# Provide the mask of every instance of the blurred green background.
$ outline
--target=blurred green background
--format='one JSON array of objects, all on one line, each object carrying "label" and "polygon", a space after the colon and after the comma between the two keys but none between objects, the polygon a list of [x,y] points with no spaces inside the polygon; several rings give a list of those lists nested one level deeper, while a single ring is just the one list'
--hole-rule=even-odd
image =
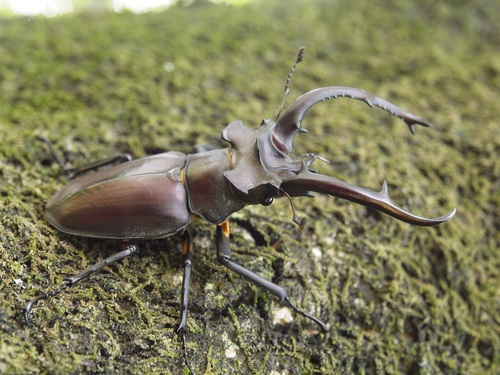
[{"label": "blurred green background", "polygon": [[241,119],[250,127],[277,115],[288,71],[298,48],[306,45],[306,56],[294,75],[288,102],[316,87],[335,85],[363,88],[435,123],[435,129],[418,128],[414,137],[400,121],[356,101],[341,99],[320,104],[308,113],[303,124],[310,132],[297,137],[294,150],[297,156],[311,151],[331,160],[316,165],[321,172],[376,191],[387,177],[393,199],[412,212],[432,218],[457,208],[456,218],[436,228],[416,228],[352,203],[328,197],[293,199],[300,216],[308,219],[302,229],[293,224],[287,200],[265,207],[250,207],[234,215],[232,246],[237,262],[287,288],[297,304],[329,323],[331,331],[322,335],[311,322],[295,314],[291,323],[272,321],[280,311],[280,302],[227,271],[215,261],[214,227],[195,222],[195,256],[187,339],[190,359],[196,373],[319,374],[329,373],[494,374],[499,372],[499,259],[500,143],[498,98],[500,83],[500,4],[495,1],[360,1],[255,1],[237,8],[200,1],[146,14],[101,12],[89,9],[54,18],[0,18],[0,210],[0,373],[16,374],[37,373],[66,374],[92,373],[177,374],[185,372],[181,345],[174,332],[178,320],[181,280],[179,238],[139,243],[141,253],[34,307],[31,328],[23,322],[22,309],[27,301],[117,250],[117,242],[69,236],[54,229],[44,220],[44,203],[68,180],[37,136],[48,137],[62,158],[75,166],[127,151],[137,158],[171,149],[189,153],[199,144],[222,146],[220,131],[232,120]]}]

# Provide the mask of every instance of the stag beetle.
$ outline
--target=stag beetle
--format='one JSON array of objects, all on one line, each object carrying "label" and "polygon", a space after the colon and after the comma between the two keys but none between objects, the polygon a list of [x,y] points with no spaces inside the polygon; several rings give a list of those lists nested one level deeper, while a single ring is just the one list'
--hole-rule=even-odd
[{"label": "stag beetle", "polygon": [[[222,132],[222,139],[230,145],[226,148],[187,155],[179,152],[168,152],[122,163],[75,179],[55,194],[46,204],[46,217],[51,224],[62,232],[83,236],[133,241],[135,239],[157,239],[182,233],[182,251],[184,270],[182,290],[180,323],[176,332],[182,333],[186,326],[189,284],[192,265],[192,242],[187,228],[191,220],[198,217],[216,226],[217,259],[226,267],[277,297],[298,313],[312,320],[326,332],[327,326],[320,319],[300,309],[292,303],[285,289],[255,274],[233,261],[230,248],[228,219],[230,215],[248,205],[270,205],[275,198],[305,196],[313,196],[313,192],[339,197],[373,208],[410,224],[425,226],[435,226],[452,218],[456,209],[444,216],[432,219],[417,216],[400,207],[390,199],[386,181],[380,192],[371,191],[316,172],[309,167],[319,157],[310,153],[295,161],[289,156],[295,136],[306,131],[301,124],[306,112],[313,106],[328,99],[343,97],[359,100],[388,112],[404,121],[414,134],[416,125],[431,127],[430,123],[380,98],[362,90],[346,87],[323,87],[307,92],[294,101],[284,114],[280,116],[286,100],[292,75],[298,63],[302,62],[304,49],[301,48],[288,76],[282,105],[275,120],[265,119],[256,128],[248,128],[240,121],[232,121]],[[31,300],[24,309],[25,319],[29,325],[29,312],[37,301],[48,298],[104,267],[137,252],[137,245],[129,244],[121,251],[75,276],[69,277],[61,287]],[[111,163],[114,158],[93,164],[85,170]],[[299,219],[293,210],[295,223]]]}]

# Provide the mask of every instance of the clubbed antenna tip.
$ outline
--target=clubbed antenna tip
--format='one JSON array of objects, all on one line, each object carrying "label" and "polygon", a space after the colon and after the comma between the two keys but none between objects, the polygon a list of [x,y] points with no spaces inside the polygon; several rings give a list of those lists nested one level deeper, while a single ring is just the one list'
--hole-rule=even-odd
[{"label": "clubbed antenna tip", "polygon": [[294,67],[303,60],[304,55],[305,51],[305,47],[301,47],[298,51],[296,59],[294,66]]},{"label": "clubbed antenna tip", "polygon": [[297,55],[295,61],[288,75],[287,80],[285,86],[285,93],[278,113],[275,119],[275,121],[277,121],[285,105],[286,99],[289,92],[289,87],[291,80],[293,74],[298,64],[303,61],[305,51],[305,47],[302,47],[298,50]]}]

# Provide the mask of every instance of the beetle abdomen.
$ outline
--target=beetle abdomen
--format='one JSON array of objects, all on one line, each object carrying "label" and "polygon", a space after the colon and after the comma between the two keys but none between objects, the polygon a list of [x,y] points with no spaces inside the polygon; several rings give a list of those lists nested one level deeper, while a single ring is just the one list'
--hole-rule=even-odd
[{"label": "beetle abdomen", "polygon": [[47,219],[59,230],[72,234],[94,237],[127,239],[128,238],[141,238],[146,239],[166,237],[175,233],[186,226],[190,219],[186,190],[180,179],[180,170],[184,167],[186,156],[180,153],[167,153],[129,162],[88,175],[73,181],[52,197],[46,208]]}]

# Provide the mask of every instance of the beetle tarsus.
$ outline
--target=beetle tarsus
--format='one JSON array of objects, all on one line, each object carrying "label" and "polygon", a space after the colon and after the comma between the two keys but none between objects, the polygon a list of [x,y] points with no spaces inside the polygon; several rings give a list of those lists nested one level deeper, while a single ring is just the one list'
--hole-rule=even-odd
[{"label": "beetle tarsus", "polygon": [[183,330],[178,334],[180,334],[182,339],[183,345],[183,356],[186,367],[188,368],[191,375],[194,375],[194,372],[189,361],[188,357],[187,348],[187,344],[185,334],[185,330]]},{"label": "beetle tarsus", "polygon": [[41,300],[50,298],[58,294],[65,289],[70,285],[72,285],[70,283],[66,281],[62,286],[49,292],[42,294],[31,300],[25,305],[24,310],[24,317],[26,322],[28,326],[32,326],[31,325],[29,318],[29,314],[32,308],[37,302]]},{"label": "beetle tarsus", "polygon": [[301,315],[315,322],[321,328],[323,332],[327,332],[328,328],[326,324],[319,319],[313,315],[306,312],[300,309],[295,305],[292,302],[289,297],[285,297],[285,302],[295,311]]},{"label": "beetle tarsus", "polygon": [[[217,225],[217,252],[218,260],[227,268],[268,292],[278,297],[282,303],[288,304],[294,311],[318,324],[325,333],[328,329],[326,324],[316,317],[300,309],[292,303],[285,288],[279,286],[263,278],[231,260],[231,251],[229,247],[229,233],[223,229],[222,225]],[[227,225],[226,222],[222,224]]]},{"label": "beetle tarsus", "polygon": [[47,137],[40,135],[39,134],[36,138],[41,141],[45,143],[49,149],[52,158],[61,168],[64,172],[69,174],[72,170],[76,169],[73,166],[69,165],[60,158],[54,147],[52,143]]}]

